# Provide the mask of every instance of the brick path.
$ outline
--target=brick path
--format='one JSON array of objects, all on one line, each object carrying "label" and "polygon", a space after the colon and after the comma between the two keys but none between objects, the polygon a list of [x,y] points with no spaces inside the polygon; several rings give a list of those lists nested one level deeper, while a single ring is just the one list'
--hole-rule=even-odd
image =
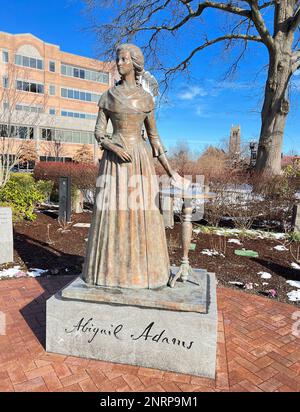
[{"label": "brick path", "polygon": [[43,348],[45,336],[45,300],[70,281],[71,277],[33,279],[25,278],[0,281],[0,311],[5,312],[7,320],[7,334],[0,337],[0,391],[171,391],[300,391],[300,339],[292,335],[292,314],[297,311],[296,307],[225,288],[218,288],[219,327],[218,342],[217,378],[213,380],[149,369],[51,354],[47,354]]}]

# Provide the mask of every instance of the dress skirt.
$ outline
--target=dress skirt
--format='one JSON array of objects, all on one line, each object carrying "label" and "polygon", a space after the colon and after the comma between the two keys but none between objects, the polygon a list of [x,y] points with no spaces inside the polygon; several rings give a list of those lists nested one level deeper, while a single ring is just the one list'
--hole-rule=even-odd
[{"label": "dress skirt", "polygon": [[97,181],[96,194],[92,222],[90,230],[83,273],[83,279],[89,284],[108,287],[131,288],[143,288],[154,289],[167,285],[170,268],[163,218],[159,208],[158,184],[151,153],[145,141],[141,138],[130,143],[127,151],[132,157],[132,162],[124,162],[112,151],[105,150],[100,163],[99,175]]}]

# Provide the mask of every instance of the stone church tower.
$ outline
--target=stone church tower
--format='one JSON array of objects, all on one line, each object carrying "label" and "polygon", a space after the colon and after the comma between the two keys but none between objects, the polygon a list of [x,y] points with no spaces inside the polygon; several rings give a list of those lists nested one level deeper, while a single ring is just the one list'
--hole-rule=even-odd
[{"label": "stone church tower", "polygon": [[240,149],[241,143],[241,128],[238,124],[238,126],[232,126],[231,129],[229,144],[229,154],[233,157],[239,157],[241,148]]}]

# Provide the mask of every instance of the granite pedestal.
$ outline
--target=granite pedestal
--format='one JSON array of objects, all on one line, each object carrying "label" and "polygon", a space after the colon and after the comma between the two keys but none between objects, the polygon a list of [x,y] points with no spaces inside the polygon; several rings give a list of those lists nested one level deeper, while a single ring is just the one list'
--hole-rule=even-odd
[{"label": "granite pedestal", "polygon": [[[46,350],[51,352],[118,363],[128,364],[206,377],[215,379],[217,334],[217,312],[215,275],[202,270],[194,270],[193,279],[180,284],[173,289],[167,287],[156,291],[148,291],[143,298],[137,301],[138,291],[122,293],[98,287],[88,288],[79,278],[47,301],[47,323]],[[173,304],[168,305],[170,293],[174,296]],[[161,301],[163,307],[158,307]]]}]

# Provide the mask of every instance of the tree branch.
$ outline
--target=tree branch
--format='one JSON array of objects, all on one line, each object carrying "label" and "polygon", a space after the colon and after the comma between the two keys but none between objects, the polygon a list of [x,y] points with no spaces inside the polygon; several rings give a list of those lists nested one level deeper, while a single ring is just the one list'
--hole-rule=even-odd
[{"label": "tree branch", "polygon": [[204,10],[206,8],[212,8],[217,9],[245,17],[251,17],[251,12],[248,10],[233,5],[229,3],[227,3],[229,4],[210,1],[206,1],[200,4],[199,4],[197,12],[200,12],[200,15]]},{"label": "tree branch", "polygon": [[251,8],[251,18],[254,23],[257,30],[263,40],[263,41],[268,48],[271,54],[274,50],[274,41],[266,26],[265,22],[260,11],[259,5],[257,0],[247,0],[247,2]]},{"label": "tree branch", "polygon": [[179,70],[184,70],[187,66],[189,62],[196,53],[210,46],[225,40],[237,40],[252,41],[264,43],[261,37],[257,36],[238,34],[230,34],[228,35],[221,36],[212,40],[207,41],[203,44],[194,49],[185,59],[176,66],[172,68],[167,69],[165,75],[167,77],[173,73]]}]

